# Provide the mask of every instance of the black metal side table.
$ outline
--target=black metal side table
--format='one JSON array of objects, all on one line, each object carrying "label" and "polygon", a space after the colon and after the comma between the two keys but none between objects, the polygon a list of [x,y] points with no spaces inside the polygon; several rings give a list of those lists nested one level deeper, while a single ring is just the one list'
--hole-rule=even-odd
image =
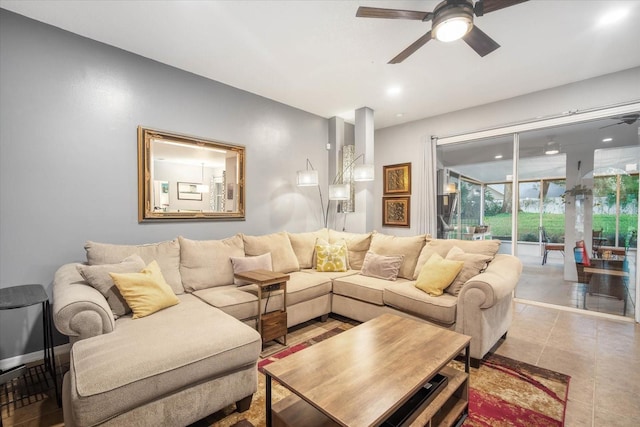
[{"label": "black metal side table", "polygon": [[[57,404],[61,408],[61,397],[58,390],[57,377],[53,340],[52,317],[50,304],[47,293],[41,284],[29,284],[4,288],[0,288],[0,310],[6,310],[22,308],[38,304],[42,304],[44,351],[44,364],[46,369],[52,377],[54,386]],[[12,379],[22,375],[25,370],[25,365],[21,365],[0,373],[0,384],[10,381]]]}]

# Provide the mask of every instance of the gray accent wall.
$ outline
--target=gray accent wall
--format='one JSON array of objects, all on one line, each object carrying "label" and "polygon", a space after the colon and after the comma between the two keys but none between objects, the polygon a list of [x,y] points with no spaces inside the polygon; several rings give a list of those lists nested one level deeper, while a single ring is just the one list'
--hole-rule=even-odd
[{"label": "gray accent wall", "polygon": [[[321,182],[326,182],[328,120],[259,96],[120,50],[0,9],[0,287],[31,283],[42,283],[51,296],[51,282],[56,269],[63,264],[86,259],[83,247],[86,240],[112,243],[137,244],[173,239],[180,235],[193,239],[214,239],[227,237],[236,233],[261,234],[285,230],[293,232],[315,230],[322,226],[316,193],[295,186],[296,171],[305,167],[305,159],[309,158],[320,173]],[[138,125],[177,132],[246,146],[246,221],[137,223],[137,130]],[[34,352],[42,348],[40,308],[0,311],[0,360]],[[277,76],[273,76],[273,85],[287,85]],[[64,337],[57,336],[57,343],[64,342]]]}]

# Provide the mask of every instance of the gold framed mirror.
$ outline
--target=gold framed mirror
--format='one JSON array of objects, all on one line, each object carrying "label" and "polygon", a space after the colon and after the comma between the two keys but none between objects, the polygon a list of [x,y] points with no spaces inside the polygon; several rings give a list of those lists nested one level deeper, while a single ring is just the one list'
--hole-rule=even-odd
[{"label": "gold framed mirror", "polygon": [[245,216],[245,147],[236,145],[138,126],[138,192],[139,222],[163,220],[223,220],[234,219],[243,220]]}]

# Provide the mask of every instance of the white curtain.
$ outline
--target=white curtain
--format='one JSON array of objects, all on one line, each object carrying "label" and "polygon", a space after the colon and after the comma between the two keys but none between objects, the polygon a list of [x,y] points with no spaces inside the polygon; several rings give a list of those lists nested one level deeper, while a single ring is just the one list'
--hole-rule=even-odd
[{"label": "white curtain", "polygon": [[427,233],[435,237],[437,236],[437,173],[436,152],[437,138],[433,137],[425,137],[422,144],[422,159],[423,167],[419,168],[420,172],[419,180],[422,184],[418,196],[418,232],[421,234]]}]

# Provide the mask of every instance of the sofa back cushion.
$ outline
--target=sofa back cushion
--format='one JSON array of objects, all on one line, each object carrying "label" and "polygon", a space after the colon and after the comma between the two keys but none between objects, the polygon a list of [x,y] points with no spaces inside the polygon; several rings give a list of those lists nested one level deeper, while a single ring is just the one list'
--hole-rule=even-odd
[{"label": "sofa back cushion", "polygon": [[299,263],[287,233],[285,232],[281,232],[259,236],[242,235],[245,255],[250,256],[262,255],[268,252],[271,253],[273,268],[273,272],[285,273],[289,273],[300,269]]},{"label": "sofa back cushion", "polygon": [[180,246],[178,240],[174,240],[157,243],[137,245],[121,245],[100,243],[88,241],[85,245],[88,264],[92,265],[109,264],[114,264],[118,263],[130,255],[135,254],[139,255],[143,260],[145,265],[150,263],[155,260],[160,267],[163,276],[172,289],[175,294],[180,294],[184,293],[180,271]]},{"label": "sofa back cushion", "polygon": [[204,241],[192,240],[180,236],[180,271],[184,288],[188,292],[219,286],[234,284],[234,277],[233,268],[230,257],[244,257],[243,241],[239,234],[229,238],[220,240],[208,240]]},{"label": "sofa back cushion", "polygon": [[315,246],[318,239],[321,239],[325,241],[329,241],[329,233],[327,227],[318,231],[302,233],[287,233],[292,247],[298,261],[299,267],[302,269],[306,269],[313,268],[314,264],[314,256]]},{"label": "sofa back cushion", "polygon": [[402,265],[399,272],[399,276],[410,280],[413,279],[414,272],[419,255],[426,241],[424,235],[401,237],[374,232],[371,241],[370,250],[375,253],[381,255],[403,255],[404,257]]},{"label": "sofa back cushion", "polygon": [[369,251],[372,233],[355,233],[341,232],[329,229],[329,243],[335,244],[342,240],[345,240],[348,250],[348,261],[350,269],[358,270],[362,269],[363,262],[367,252]]},{"label": "sofa back cushion", "polygon": [[416,279],[425,263],[435,252],[444,258],[454,246],[459,248],[465,253],[486,255],[492,259],[498,251],[500,246],[500,240],[480,240],[472,241],[453,239],[431,239],[425,245],[420,254],[416,264],[413,278]]}]

